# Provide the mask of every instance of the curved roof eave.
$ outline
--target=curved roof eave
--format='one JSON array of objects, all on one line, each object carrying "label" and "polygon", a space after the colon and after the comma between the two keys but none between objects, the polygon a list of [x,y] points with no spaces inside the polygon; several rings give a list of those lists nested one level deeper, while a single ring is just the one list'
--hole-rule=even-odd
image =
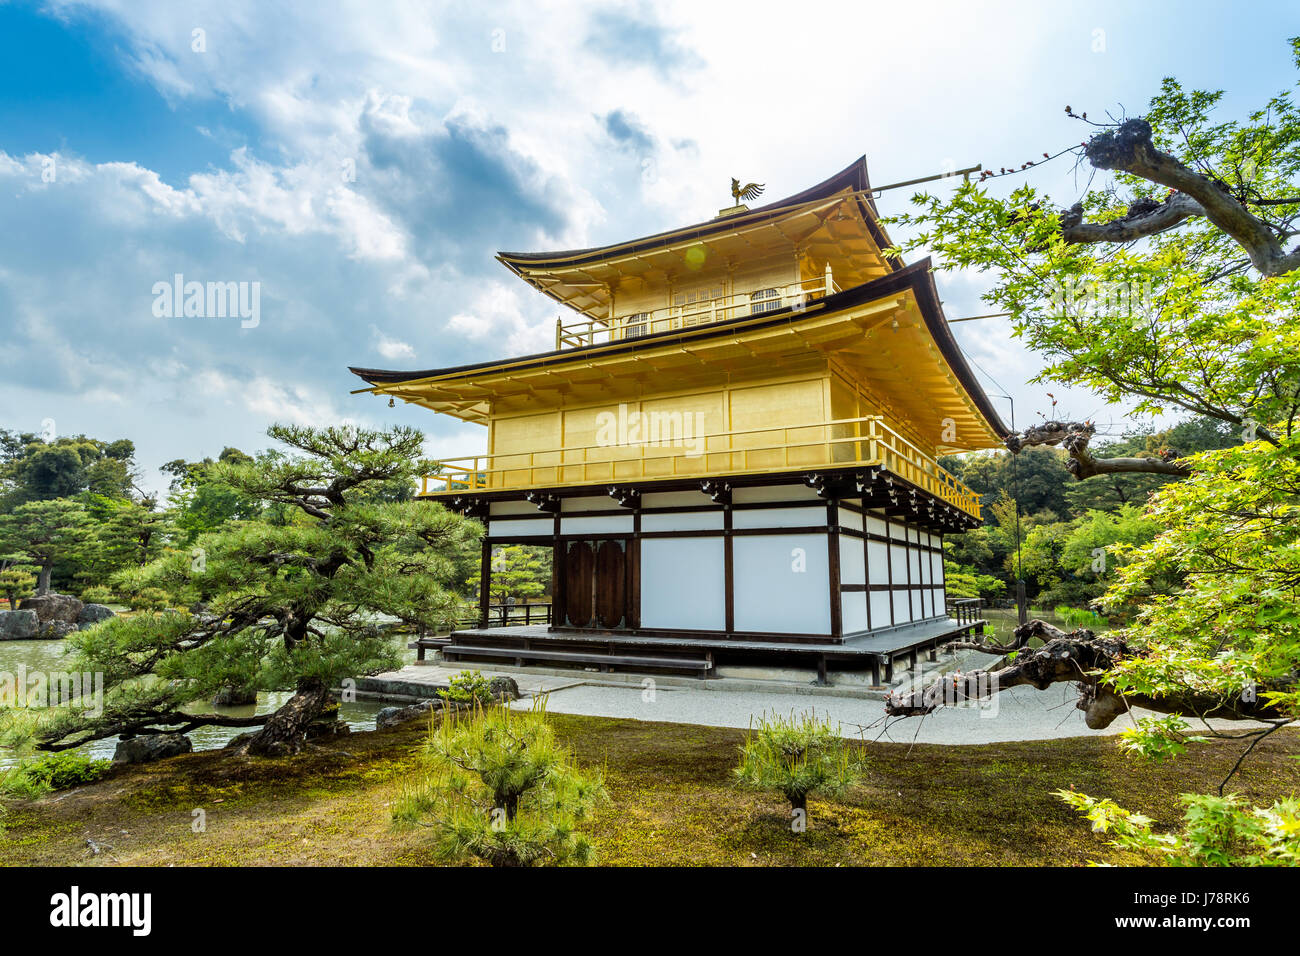
[{"label": "curved roof eave", "polygon": [[[892,244],[878,220],[878,213],[873,199],[862,194],[871,190],[865,155],[822,182],[791,196],[748,211],[658,233],[640,239],[584,249],[533,253],[498,252],[497,259],[522,278],[524,270],[539,266],[576,267],[606,258],[615,252],[632,254],[669,243],[703,238],[714,233],[775,217],[786,209],[832,196],[848,188],[855,192],[864,219],[878,247],[882,249]],[[894,260],[885,260],[895,272],[903,267]]]},{"label": "curved roof eave", "polygon": [[[913,291],[931,337],[977,409],[998,438],[1005,440],[1012,432],[1003,422],[966,361],[944,315],[932,272],[930,258],[926,258],[881,278],[818,300],[820,307],[814,314],[824,314],[906,290]],[[789,306],[766,314],[762,322],[754,323],[752,316],[694,327],[690,330],[675,330],[643,336],[614,343],[536,353],[505,361],[497,360],[453,367],[405,372],[390,370],[348,367],[352,373],[378,388],[476,372],[507,364],[518,370],[581,360],[592,352],[605,354],[663,344],[674,340],[733,334],[737,325],[743,323],[757,327],[790,322],[795,315]]]}]

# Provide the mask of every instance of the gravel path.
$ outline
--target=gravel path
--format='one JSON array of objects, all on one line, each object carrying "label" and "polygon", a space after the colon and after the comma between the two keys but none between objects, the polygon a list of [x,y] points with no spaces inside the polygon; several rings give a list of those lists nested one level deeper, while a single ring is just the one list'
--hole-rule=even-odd
[{"label": "gravel path", "polygon": [[[892,741],[958,745],[1117,734],[1134,723],[1128,714],[1114,721],[1105,731],[1089,730],[1074,705],[1075,692],[1067,685],[1041,692],[1029,687],[1017,687],[999,694],[992,703],[980,708],[969,706],[943,708],[926,717],[894,720],[885,725],[882,702],[873,700],[790,694],[706,691],[659,685],[651,695],[638,687],[615,687],[584,684],[551,692],[546,708],[551,712],[678,723],[745,728],[764,714],[799,714],[811,710],[840,724],[843,736]],[[1212,721],[1215,726],[1244,729],[1240,722]],[[1135,716],[1150,716],[1150,712],[1137,710]],[[515,706],[532,706],[526,699]]]}]

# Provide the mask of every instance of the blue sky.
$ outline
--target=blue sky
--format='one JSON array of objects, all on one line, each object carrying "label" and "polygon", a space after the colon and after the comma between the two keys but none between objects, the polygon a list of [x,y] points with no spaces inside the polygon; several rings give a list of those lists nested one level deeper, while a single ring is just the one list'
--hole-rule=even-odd
[{"label": "blue sky", "polygon": [[[216,454],[224,445],[261,448],[269,421],[408,423],[424,428],[435,455],[480,451],[483,430],[348,392],[357,385],[346,365],[428,368],[547,348],[557,307],[509,276],[491,256],[497,250],[567,248],[624,239],[706,218],[726,202],[729,177],[767,182],[769,198],[796,192],[866,154],[877,184],[974,164],[1011,166],[1084,137],[1062,109],[1139,113],[1166,74],[1195,87],[1228,90],[1224,113],[1242,113],[1296,82],[1284,38],[1300,33],[1300,10],[1290,3],[1254,3],[1248,17],[1221,3],[940,4],[450,3],[64,2],[0,4],[0,425],[135,440],[148,485],[161,488],[160,462]],[[1124,425],[1123,413],[1082,392],[1026,384],[1041,365],[997,320],[956,326],[963,349],[1014,398],[1021,424],[1047,408],[1046,388],[1063,397],[1063,411]],[[152,287],[179,272],[194,281],[261,282],[261,323],[155,317]],[[977,314],[987,276],[946,274],[938,279],[950,316]],[[1083,186],[1064,162],[1033,173],[1065,205]],[[902,209],[901,191],[880,201],[885,213]]]}]

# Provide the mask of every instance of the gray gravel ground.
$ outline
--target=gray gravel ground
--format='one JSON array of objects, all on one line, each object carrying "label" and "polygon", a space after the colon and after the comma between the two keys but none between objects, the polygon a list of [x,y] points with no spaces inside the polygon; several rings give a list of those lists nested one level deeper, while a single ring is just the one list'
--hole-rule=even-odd
[{"label": "gray gravel ground", "polygon": [[[999,694],[991,704],[978,708],[971,706],[943,708],[926,717],[883,721],[883,703],[872,700],[791,694],[705,691],[673,686],[656,686],[652,695],[640,687],[614,687],[585,684],[551,692],[546,706],[549,712],[716,726],[745,728],[764,714],[800,714],[811,710],[840,724],[843,736],[894,741],[961,745],[1115,734],[1133,725],[1133,716],[1125,715],[1100,732],[1088,729],[1074,704],[1075,693],[1068,685],[1041,691],[1028,687],[1017,687]],[[1241,723],[1212,720],[1213,726],[1243,728]],[[1134,716],[1150,716],[1150,712],[1136,710]],[[530,701],[519,701],[515,706],[530,707]]]}]

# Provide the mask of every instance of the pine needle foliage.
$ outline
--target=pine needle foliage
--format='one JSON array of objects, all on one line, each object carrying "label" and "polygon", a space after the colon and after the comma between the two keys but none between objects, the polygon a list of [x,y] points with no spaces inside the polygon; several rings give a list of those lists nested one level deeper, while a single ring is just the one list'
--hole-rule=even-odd
[{"label": "pine needle foliage", "polygon": [[478,859],[493,866],[588,865],[595,861],[595,847],[577,827],[608,797],[601,772],[579,769],[572,754],[558,743],[546,718],[544,698],[537,700],[530,711],[516,711],[502,705],[486,707],[476,701],[470,709],[449,713],[433,728],[425,750],[429,765],[425,778],[405,791],[393,807],[393,822],[399,827],[425,827],[432,833],[435,856],[444,863]]}]

